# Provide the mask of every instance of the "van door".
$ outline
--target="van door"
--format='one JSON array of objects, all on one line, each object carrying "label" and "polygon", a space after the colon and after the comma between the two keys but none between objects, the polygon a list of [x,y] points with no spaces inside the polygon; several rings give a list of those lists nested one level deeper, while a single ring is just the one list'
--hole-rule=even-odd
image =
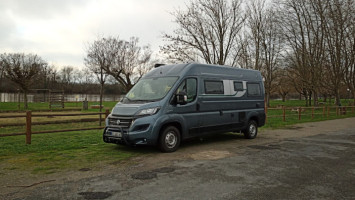
[{"label": "van door", "polygon": [[[183,117],[185,124],[186,128],[188,131],[188,136],[194,136],[199,134],[199,108],[197,103],[198,99],[197,91],[198,87],[197,88],[198,84],[197,78],[191,77],[192,78],[189,77],[182,81],[175,93],[176,94],[182,92],[186,93],[187,97],[187,101],[185,105],[181,105],[177,104],[174,100],[172,100],[170,106],[172,107],[169,109],[173,111],[171,112],[175,114],[179,114]],[[172,97],[174,98],[175,95]]]},{"label": "van door", "polygon": [[231,114],[228,110],[229,99],[227,99],[225,94],[230,87],[225,80],[216,80],[206,79],[203,80],[204,88],[203,95],[199,98],[200,104],[201,117],[200,124],[200,130],[201,134],[204,134],[216,132],[222,132],[231,129]]}]

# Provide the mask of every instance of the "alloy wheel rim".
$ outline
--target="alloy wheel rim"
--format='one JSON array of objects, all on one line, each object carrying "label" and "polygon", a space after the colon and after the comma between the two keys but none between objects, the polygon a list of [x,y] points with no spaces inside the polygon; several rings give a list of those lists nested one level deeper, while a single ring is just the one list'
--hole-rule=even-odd
[{"label": "alloy wheel rim", "polygon": [[255,136],[256,132],[256,128],[254,124],[251,124],[249,128],[249,132],[251,136]]},{"label": "alloy wheel rim", "polygon": [[175,132],[170,131],[172,132],[168,132],[165,138],[165,142],[168,147],[171,148],[175,147],[175,146],[177,142],[177,138],[175,134],[173,133]]}]

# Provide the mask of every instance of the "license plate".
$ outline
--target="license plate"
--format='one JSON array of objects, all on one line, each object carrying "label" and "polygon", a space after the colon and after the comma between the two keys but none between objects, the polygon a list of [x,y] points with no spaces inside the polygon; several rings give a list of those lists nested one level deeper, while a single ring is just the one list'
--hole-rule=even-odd
[{"label": "license plate", "polygon": [[122,137],[122,136],[121,132],[114,132],[110,131],[109,134],[110,136],[117,137]]}]

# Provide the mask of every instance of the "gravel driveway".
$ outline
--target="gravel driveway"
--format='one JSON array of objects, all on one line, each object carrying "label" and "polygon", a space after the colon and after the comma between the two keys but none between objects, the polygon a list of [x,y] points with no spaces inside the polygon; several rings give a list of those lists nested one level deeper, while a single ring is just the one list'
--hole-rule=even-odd
[{"label": "gravel driveway", "polygon": [[295,125],[286,129],[270,130],[261,131],[255,140],[245,140],[241,134],[226,134],[185,142],[177,152],[168,154],[150,152],[143,156],[137,157],[126,162],[103,166],[94,170],[90,169],[41,177],[34,182],[27,182],[32,179],[24,179],[24,182],[14,181],[18,185],[8,186],[0,183],[0,199],[329,199],[355,199],[355,118],[336,120]]}]

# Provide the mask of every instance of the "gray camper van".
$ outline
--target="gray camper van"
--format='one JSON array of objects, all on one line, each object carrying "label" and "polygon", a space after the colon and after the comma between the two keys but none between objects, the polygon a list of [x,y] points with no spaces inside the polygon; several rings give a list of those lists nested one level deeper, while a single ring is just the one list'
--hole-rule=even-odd
[{"label": "gray camper van", "polygon": [[120,102],[116,104],[111,113],[106,120],[106,127],[103,133],[103,142],[110,143],[136,145],[158,145],[163,152],[171,152],[176,151],[182,140],[207,134],[234,131],[242,131],[247,139],[256,138],[258,127],[263,126],[265,122],[264,99],[264,89],[262,77],[259,71],[236,68],[226,66],[210,65],[192,63],[188,64],[168,65],[158,66],[145,75],[127,94]]}]

